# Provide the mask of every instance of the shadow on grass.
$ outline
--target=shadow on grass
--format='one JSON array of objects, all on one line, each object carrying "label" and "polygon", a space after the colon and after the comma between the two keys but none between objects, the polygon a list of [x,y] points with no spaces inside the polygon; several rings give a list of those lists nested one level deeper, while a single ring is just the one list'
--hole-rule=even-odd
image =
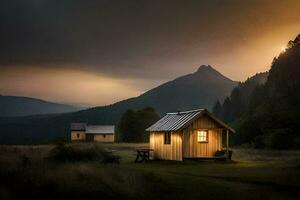
[{"label": "shadow on grass", "polygon": [[141,162],[135,163],[138,164],[150,164],[167,165],[172,165],[181,166],[199,164],[207,165],[212,164],[218,164],[222,165],[227,164],[236,164],[240,163],[240,162],[232,160],[214,160],[196,159],[187,159],[183,161],[166,160],[162,160],[156,159],[157,160],[152,160]]}]

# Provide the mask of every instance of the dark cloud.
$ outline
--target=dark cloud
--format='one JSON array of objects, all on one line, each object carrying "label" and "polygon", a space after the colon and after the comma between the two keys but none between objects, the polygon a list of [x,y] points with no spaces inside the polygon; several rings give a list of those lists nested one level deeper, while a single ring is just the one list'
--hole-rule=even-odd
[{"label": "dark cloud", "polygon": [[[204,62],[223,63],[216,60],[220,57],[230,53],[237,49],[249,44],[265,33],[300,22],[300,2],[296,0],[285,1],[279,0],[250,0],[246,1],[220,0],[169,1],[159,0],[146,1],[136,0],[96,0],[25,0],[14,1],[1,1],[0,6],[0,63],[3,67],[12,65],[17,66],[32,65],[44,67],[52,67],[65,66],[77,68],[84,70],[95,71],[118,76],[139,76],[147,78],[164,77],[189,71],[196,65]],[[225,62],[224,61],[224,66],[232,63]]]}]

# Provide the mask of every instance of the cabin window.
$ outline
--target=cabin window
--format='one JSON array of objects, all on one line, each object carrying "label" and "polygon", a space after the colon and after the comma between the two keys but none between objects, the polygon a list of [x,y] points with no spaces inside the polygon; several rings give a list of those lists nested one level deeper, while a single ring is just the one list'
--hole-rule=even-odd
[{"label": "cabin window", "polygon": [[76,135],[78,140],[80,138],[80,134],[78,133]]},{"label": "cabin window", "polygon": [[171,132],[164,132],[164,144],[171,144]]},{"label": "cabin window", "polygon": [[198,133],[198,142],[208,142],[208,130],[199,130]]},{"label": "cabin window", "polygon": [[104,138],[107,136],[104,134],[103,137]]}]

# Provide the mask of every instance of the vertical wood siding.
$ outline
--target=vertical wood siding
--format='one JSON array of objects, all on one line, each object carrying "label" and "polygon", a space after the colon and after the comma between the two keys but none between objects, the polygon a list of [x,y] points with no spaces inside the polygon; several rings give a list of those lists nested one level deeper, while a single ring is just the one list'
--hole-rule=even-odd
[{"label": "vertical wood siding", "polygon": [[[222,149],[222,127],[212,119],[207,116],[202,116],[194,121],[180,132],[172,132],[171,140],[171,144],[164,144],[164,132],[150,132],[150,148],[154,150],[150,155],[151,159],[179,160],[181,160],[184,158],[191,158],[210,157],[214,156],[215,152]],[[197,141],[197,130],[208,130],[208,142],[201,143]]]},{"label": "vertical wood siding", "polygon": [[[115,136],[114,134],[107,134],[104,138],[102,134],[94,134],[94,141],[97,142],[114,142]],[[85,131],[71,131],[71,141],[86,141],[86,136]],[[79,134],[79,138],[78,139],[77,134]]]},{"label": "vertical wood siding", "polygon": [[105,137],[101,134],[95,134],[94,137],[94,141],[99,142],[114,142],[114,134],[109,134],[105,135]]},{"label": "vertical wood siding", "polygon": [[[81,141],[85,140],[85,131],[71,131],[71,141]],[[79,138],[78,139],[77,134],[79,134]]]},{"label": "vertical wood siding", "polygon": [[156,159],[175,160],[182,160],[182,133],[174,132],[171,133],[171,144],[164,144],[164,133],[162,132],[151,132],[150,135],[150,148],[154,150],[154,151],[150,153],[151,160],[152,159]]},{"label": "vertical wood siding", "polygon": [[[215,121],[210,118],[206,116],[202,116],[196,120],[183,130],[183,136],[184,134],[183,143],[183,157],[186,158],[210,157],[214,156],[214,154],[217,150],[221,150],[222,146],[222,129]],[[197,131],[202,129],[203,130],[208,130],[208,142],[198,142],[197,139]]]}]

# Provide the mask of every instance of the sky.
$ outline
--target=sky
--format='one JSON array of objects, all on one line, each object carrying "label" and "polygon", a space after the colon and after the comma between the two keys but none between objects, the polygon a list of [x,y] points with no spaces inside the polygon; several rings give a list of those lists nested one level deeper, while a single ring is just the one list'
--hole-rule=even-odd
[{"label": "sky", "polygon": [[0,4],[0,94],[5,95],[28,96],[56,102],[87,106],[106,105],[131,97],[137,96],[146,91],[176,77],[195,72],[200,65],[209,64],[223,74],[233,80],[242,81],[258,72],[263,72],[268,70],[272,61],[285,47],[289,40],[294,39],[300,32],[300,0],[186,0],[182,1],[168,0],[153,0],[149,1],[135,0],[25,0],[2,0]]}]

